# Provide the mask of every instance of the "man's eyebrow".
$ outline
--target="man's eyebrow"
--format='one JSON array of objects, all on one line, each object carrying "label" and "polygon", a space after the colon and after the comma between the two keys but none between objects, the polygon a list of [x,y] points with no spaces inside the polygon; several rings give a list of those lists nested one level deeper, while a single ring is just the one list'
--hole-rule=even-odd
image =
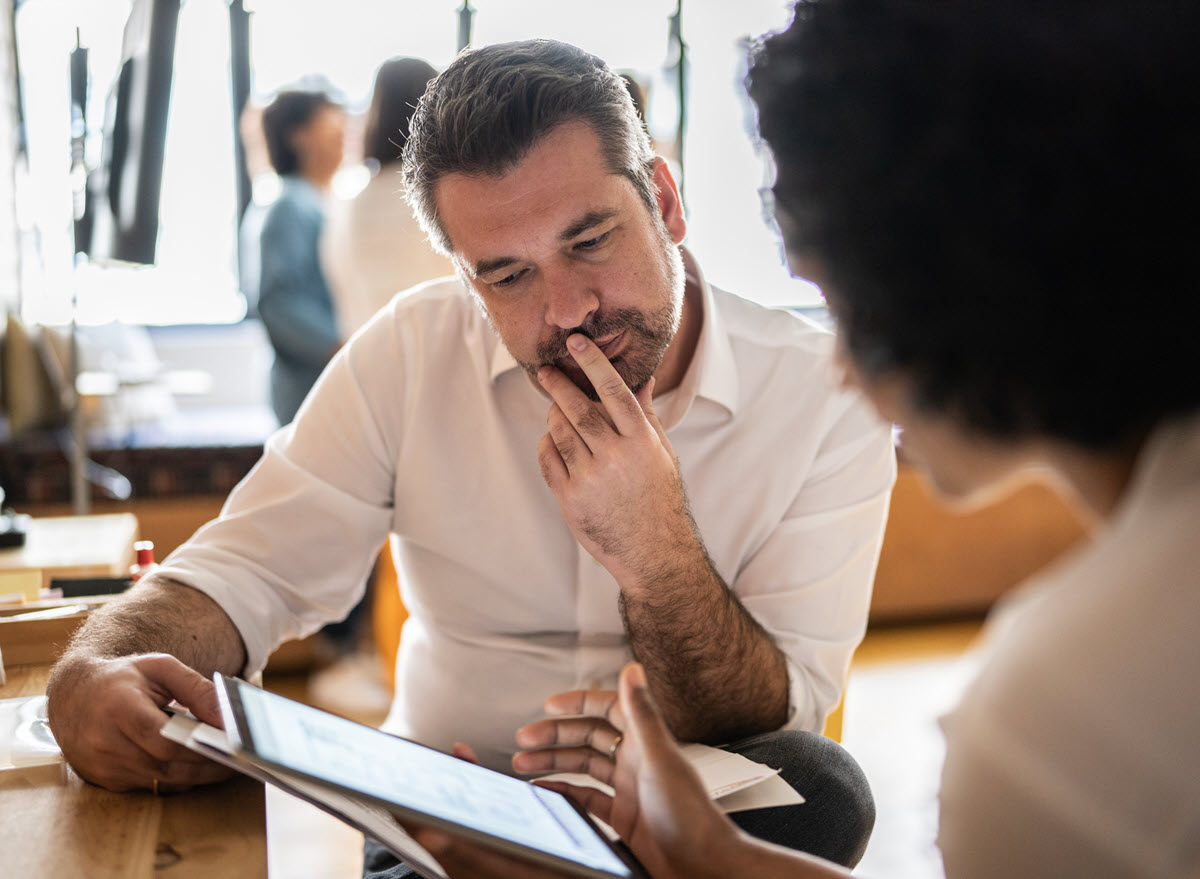
[{"label": "man's eyebrow", "polygon": [[575,238],[592,227],[603,223],[617,215],[619,211],[615,209],[606,209],[589,212],[565,229],[559,236],[561,241],[567,241]]},{"label": "man's eyebrow", "polygon": [[[611,219],[620,213],[616,208],[590,211],[565,229],[559,236],[561,241],[569,241],[590,229]],[[473,276],[477,278],[507,267],[518,262],[517,258],[508,256],[503,256],[483,260],[470,266]]]},{"label": "man's eyebrow", "polygon": [[516,257],[496,257],[478,262],[471,267],[473,276],[477,278],[506,267],[517,262]]}]

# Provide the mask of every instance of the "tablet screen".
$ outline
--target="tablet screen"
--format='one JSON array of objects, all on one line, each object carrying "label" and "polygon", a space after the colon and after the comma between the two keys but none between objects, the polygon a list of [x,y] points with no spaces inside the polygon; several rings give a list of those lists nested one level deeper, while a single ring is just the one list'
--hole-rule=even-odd
[{"label": "tablet screen", "polygon": [[350,790],[419,815],[423,815],[610,875],[628,877],[634,873],[568,801],[559,794],[263,690],[240,681],[222,679],[231,702],[241,706],[233,711],[242,750],[266,762]]}]

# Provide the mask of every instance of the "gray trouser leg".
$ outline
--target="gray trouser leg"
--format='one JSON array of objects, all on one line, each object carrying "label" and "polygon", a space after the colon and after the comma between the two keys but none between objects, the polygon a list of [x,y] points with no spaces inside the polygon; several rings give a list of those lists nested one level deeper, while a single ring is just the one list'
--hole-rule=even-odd
[{"label": "gray trouser leg", "polygon": [[863,855],[875,822],[875,804],[866,776],[852,757],[837,743],[818,734],[785,730],[757,736],[728,745],[726,749],[781,771],[780,775],[806,799],[804,804],[733,813],[729,817],[751,835],[773,843],[804,851],[848,867],[856,865]]}]

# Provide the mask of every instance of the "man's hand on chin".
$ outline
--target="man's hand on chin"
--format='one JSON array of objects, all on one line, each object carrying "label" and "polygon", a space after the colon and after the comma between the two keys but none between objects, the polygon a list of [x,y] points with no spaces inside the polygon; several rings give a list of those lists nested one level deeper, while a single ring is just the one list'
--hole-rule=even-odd
[{"label": "man's hand on chin", "polygon": [[685,564],[704,554],[693,527],[675,455],[652,405],[653,378],[635,396],[603,353],[591,340],[577,333],[569,338],[567,348],[599,394],[599,402],[592,402],[561,370],[547,365],[538,372],[538,380],[555,401],[547,415],[548,431],[539,442],[538,457],[543,477],[559,501],[563,516],[582,546],[623,584],[647,580],[663,569]]},{"label": "man's hand on chin", "polygon": [[651,404],[652,381],[634,395],[597,345],[577,334],[568,338],[568,349],[599,394],[594,403],[560,370],[546,365],[537,376],[554,400],[548,416],[549,431],[539,443],[539,458],[544,478],[558,499],[564,518],[580,544],[615,578],[622,594],[621,614],[631,654],[646,666],[658,702],[673,733],[687,740],[719,743],[778,728],[788,717],[788,675],[785,658],[761,625],[746,611],[711,562],[692,521],[674,453]]}]

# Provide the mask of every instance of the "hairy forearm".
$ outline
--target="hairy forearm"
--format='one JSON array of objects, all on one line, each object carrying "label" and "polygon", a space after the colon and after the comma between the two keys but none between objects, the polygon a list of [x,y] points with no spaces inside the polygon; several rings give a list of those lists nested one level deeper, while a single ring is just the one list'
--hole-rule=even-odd
[{"label": "hairy forearm", "polygon": [[119,598],[94,611],[72,640],[59,663],[61,668],[91,658],[107,658],[146,653],[169,653],[205,676],[219,670],[228,674],[239,674],[246,661],[245,647],[235,626],[219,605],[203,593],[161,576],[150,575]]},{"label": "hairy forearm", "polygon": [[658,573],[622,590],[621,609],[634,657],[646,667],[650,687],[673,733],[681,740],[722,743],[777,729],[786,722],[788,711],[788,675],[785,657],[762,626],[749,614],[716,571],[702,546],[697,544],[689,549],[686,562],[662,566]]}]

